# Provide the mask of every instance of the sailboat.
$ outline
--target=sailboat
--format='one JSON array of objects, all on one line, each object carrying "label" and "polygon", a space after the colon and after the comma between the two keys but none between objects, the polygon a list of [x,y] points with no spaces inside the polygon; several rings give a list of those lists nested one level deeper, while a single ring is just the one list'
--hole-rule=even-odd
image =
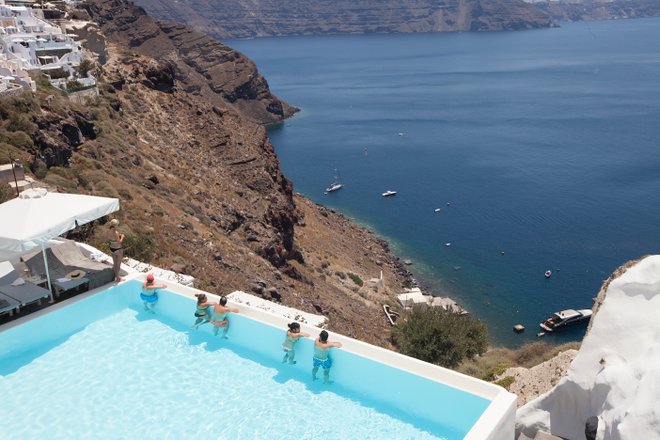
[{"label": "sailboat", "polygon": [[341,189],[343,186],[339,173],[337,169],[335,169],[335,173],[334,182],[329,185],[325,190],[325,194]]}]

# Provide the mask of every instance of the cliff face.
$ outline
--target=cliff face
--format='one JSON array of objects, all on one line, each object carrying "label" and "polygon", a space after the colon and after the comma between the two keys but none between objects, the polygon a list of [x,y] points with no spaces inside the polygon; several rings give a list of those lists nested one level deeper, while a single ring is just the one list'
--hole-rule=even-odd
[{"label": "cliff face", "polygon": [[194,29],[222,39],[262,36],[381,33],[514,30],[550,27],[552,22],[546,14],[519,0],[384,0],[376,2],[368,0],[339,0],[330,2],[319,0],[295,0],[284,2],[273,0],[257,0],[249,2],[229,0],[220,4],[210,0],[137,0],[139,4],[156,17],[188,24]]},{"label": "cliff face", "polygon": [[[328,316],[330,328],[374,344],[389,346],[389,327],[380,305],[394,300],[409,276],[400,261],[390,254],[386,243],[334,212],[309,202],[293,192],[293,186],[279,170],[279,163],[262,123],[280,120],[294,109],[270,94],[266,83],[249,60],[231,49],[182,26],[157,23],[128,1],[98,0],[85,6],[98,25],[76,30],[99,55],[93,74],[99,81],[100,96],[80,106],[40,80],[38,93],[0,100],[0,156],[24,159],[41,180],[66,192],[77,192],[120,198],[121,209],[117,214],[128,240],[127,253],[155,265],[196,276],[198,287],[221,295],[240,289],[309,312]],[[107,251],[102,229],[86,227],[76,237]],[[365,281],[378,275],[382,269],[388,289],[377,291],[370,283],[359,284],[346,274],[351,273]]]},{"label": "cliff face", "polygon": [[534,6],[545,12],[555,20],[560,21],[598,20],[613,19],[620,19],[650,17],[655,17],[660,16],[660,3],[654,0],[613,0],[609,1],[589,0],[564,0],[552,1],[543,0],[534,2]]},{"label": "cliff face", "polygon": [[163,91],[171,91],[175,86],[187,92],[201,96],[213,104],[238,110],[243,116],[261,123],[276,122],[293,114],[297,110],[270,94],[266,80],[259,74],[253,62],[238,52],[205,35],[180,25],[157,22],[141,8],[120,0],[112,1],[99,1],[88,5],[88,13],[100,26],[102,32],[110,41],[135,53],[158,60],[159,66],[155,66],[149,74],[149,80]]}]

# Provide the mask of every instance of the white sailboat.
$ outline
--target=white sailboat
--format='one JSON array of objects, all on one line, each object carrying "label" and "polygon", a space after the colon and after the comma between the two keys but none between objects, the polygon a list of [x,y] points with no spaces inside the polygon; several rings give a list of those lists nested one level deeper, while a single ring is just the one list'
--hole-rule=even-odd
[{"label": "white sailboat", "polygon": [[341,179],[338,170],[339,169],[335,169],[335,173],[334,182],[329,185],[325,190],[325,194],[341,189],[343,186],[342,182],[341,184]]}]

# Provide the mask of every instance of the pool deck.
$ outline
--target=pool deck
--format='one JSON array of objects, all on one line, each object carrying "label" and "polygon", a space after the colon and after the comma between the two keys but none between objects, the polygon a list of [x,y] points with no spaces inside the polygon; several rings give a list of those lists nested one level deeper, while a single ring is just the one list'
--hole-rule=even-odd
[{"label": "pool deck", "polygon": [[[464,438],[464,440],[510,440],[514,438],[516,406],[517,396],[499,386],[444,368],[345,336],[331,332],[331,340],[343,343],[342,349],[371,360],[382,363],[419,376],[472,394],[491,402]],[[4,331],[106,290],[117,283],[113,283],[94,290],[80,294],[1,325],[0,332]],[[280,329],[290,322],[290,318],[274,314],[272,311],[262,309],[243,303],[235,302],[230,299],[228,304],[239,309],[241,315],[267,325]],[[167,280],[156,280],[160,282],[166,282],[168,291],[195,300],[195,293],[206,293],[211,300],[217,300],[219,296]],[[318,331],[318,327],[301,322],[301,330],[315,335]],[[125,282],[135,280],[143,282],[145,274],[133,274],[126,277]]]}]

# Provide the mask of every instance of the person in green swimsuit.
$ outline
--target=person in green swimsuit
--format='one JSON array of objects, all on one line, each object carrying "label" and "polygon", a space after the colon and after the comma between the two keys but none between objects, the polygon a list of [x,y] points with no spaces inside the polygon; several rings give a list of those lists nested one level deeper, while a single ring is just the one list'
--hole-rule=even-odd
[{"label": "person in green swimsuit", "polygon": [[211,319],[211,323],[215,326],[213,330],[214,335],[218,335],[219,328],[223,328],[223,334],[222,336],[224,339],[228,339],[227,335],[229,323],[227,316],[230,312],[235,313],[239,313],[239,309],[230,307],[227,306],[227,298],[223,296],[220,299],[218,304],[213,305],[213,315]]},{"label": "person in green swimsuit", "polygon": [[328,331],[323,330],[315,341],[314,350],[313,365],[312,376],[313,380],[317,380],[317,374],[319,367],[323,367],[324,381],[323,379],[324,384],[332,383],[329,379],[329,374],[332,364],[332,360],[329,355],[330,350],[333,348],[341,348],[342,344],[339,342],[328,342]]},{"label": "person in green swimsuit", "polygon": [[194,314],[196,318],[196,320],[192,327],[192,328],[197,329],[202,325],[211,321],[212,317],[208,309],[210,306],[214,305],[208,301],[206,294],[201,294],[195,294],[197,301],[196,309]]},{"label": "person in green swimsuit", "polygon": [[296,322],[288,323],[288,328],[285,339],[282,345],[282,349],[284,350],[284,356],[281,363],[286,363],[287,361],[291,364],[296,364],[295,357],[295,346],[301,337],[309,337],[310,335],[306,333],[300,331],[300,324]]}]

